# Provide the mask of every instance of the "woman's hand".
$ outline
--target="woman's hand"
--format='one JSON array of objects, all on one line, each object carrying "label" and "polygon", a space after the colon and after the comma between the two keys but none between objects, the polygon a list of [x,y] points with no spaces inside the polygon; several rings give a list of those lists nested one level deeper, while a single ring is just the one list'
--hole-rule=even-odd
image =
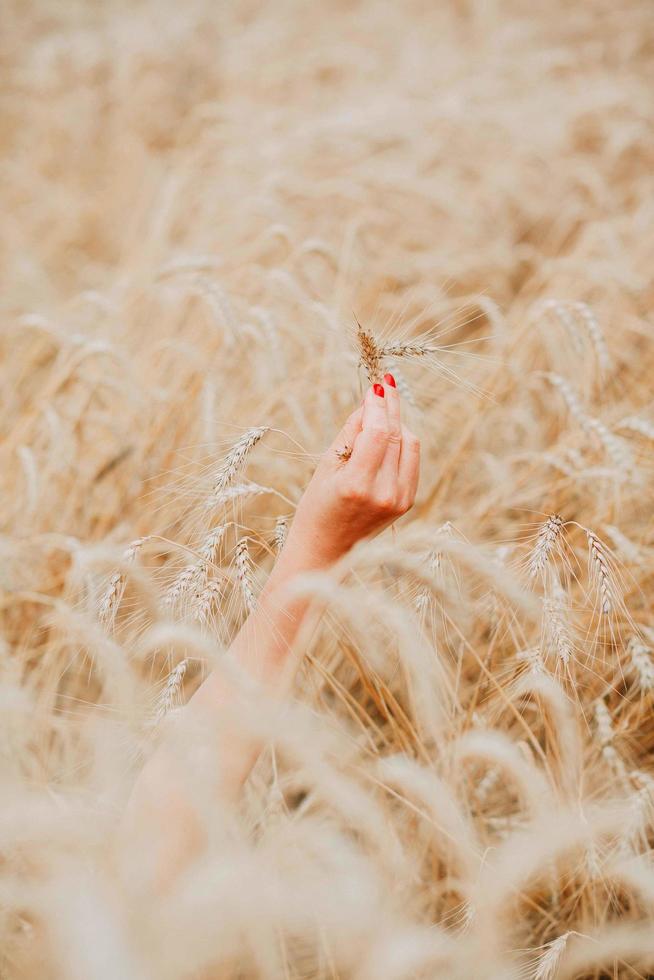
[{"label": "woman's hand", "polygon": [[[305,551],[307,567],[321,567],[340,558],[359,540],[378,532],[410,509],[414,502],[419,478],[420,447],[418,439],[401,421],[400,397],[391,374],[385,374],[384,385],[375,385],[368,390],[360,407],[350,415],[338,436],[322,457],[299,503],[287,544]],[[352,455],[345,459],[339,456],[344,450]]]}]

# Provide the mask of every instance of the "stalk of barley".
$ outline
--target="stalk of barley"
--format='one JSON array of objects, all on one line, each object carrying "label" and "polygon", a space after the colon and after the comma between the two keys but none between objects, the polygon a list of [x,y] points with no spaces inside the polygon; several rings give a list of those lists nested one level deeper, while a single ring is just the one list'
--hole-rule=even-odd
[{"label": "stalk of barley", "polygon": [[550,595],[544,600],[543,607],[547,635],[559,659],[566,666],[572,657],[573,645],[568,625],[566,613],[567,597],[556,575],[552,582]]},{"label": "stalk of barley", "polygon": [[421,357],[438,353],[439,349],[437,346],[425,343],[393,342],[382,346],[379,350],[380,357]]},{"label": "stalk of barley", "polygon": [[615,465],[619,472],[626,473],[633,469],[633,460],[624,440],[616,436],[596,417],[586,416],[585,423],[586,431],[595,434],[609,457]]},{"label": "stalk of barley", "polygon": [[170,586],[164,598],[164,605],[168,608],[174,607],[180,600],[184,596],[194,589],[197,591],[201,588],[202,580],[206,578],[209,567],[216,563],[216,551],[225,534],[228,525],[223,523],[218,525],[209,532],[199,551],[199,560],[185,566]]},{"label": "stalk of barley", "polygon": [[601,375],[606,376],[609,372],[611,366],[611,362],[605,338],[593,311],[585,302],[575,302],[571,307],[585,328],[592,345],[594,349]]},{"label": "stalk of barley", "polygon": [[174,607],[185,594],[189,592],[194,585],[201,571],[201,566],[197,563],[186,565],[175,579],[167,591],[164,597],[164,605],[168,608]]},{"label": "stalk of barley", "polygon": [[193,607],[193,614],[195,619],[202,624],[207,624],[210,620],[213,609],[222,599],[224,594],[220,584],[216,579],[210,579],[194,598]]},{"label": "stalk of barley", "polygon": [[533,580],[537,575],[545,570],[553,551],[557,545],[564,529],[564,523],[560,515],[551,515],[541,526],[538,533],[536,543],[528,562],[528,575]]},{"label": "stalk of barley", "polygon": [[288,531],[288,517],[283,515],[276,518],[275,528],[273,534],[273,540],[276,552],[280,553],[285,543]]},{"label": "stalk of barley", "polygon": [[[125,572],[121,570],[114,573],[111,578],[108,586],[100,601],[98,614],[100,622],[106,625],[113,623],[117,609],[124,593],[126,582]],[[123,553],[122,558],[123,565],[129,565],[133,562],[144,544],[151,536],[145,536],[134,540],[128,546]]]},{"label": "stalk of barley", "polygon": [[652,660],[652,652],[638,637],[634,636],[630,638],[627,649],[634,672],[638,679],[641,691],[648,692],[654,690],[654,664]]},{"label": "stalk of barley", "polygon": [[615,602],[615,594],[611,572],[605,546],[594,532],[589,529],[585,529],[588,543],[589,561],[589,575],[595,580],[598,590],[601,612],[605,615],[610,614],[614,608]]},{"label": "stalk of barley", "polygon": [[204,565],[211,565],[216,563],[216,553],[219,545],[224,537],[228,525],[224,523],[218,525],[209,532],[199,551],[200,559]]},{"label": "stalk of barley", "polygon": [[614,772],[619,773],[624,773],[624,764],[613,744],[614,730],[609,710],[603,697],[598,697],[595,702],[594,707],[595,722],[597,738],[604,758]]},{"label": "stalk of barley", "polygon": [[275,493],[274,488],[262,486],[252,483],[244,483],[242,484],[236,484],[227,487],[218,494],[212,496],[212,504],[218,504],[242,498],[248,496],[257,496],[269,493]]},{"label": "stalk of barley", "polygon": [[[427,566],[431,574],[435,574],[440,569],[442,562],[442,553],[436,548],[431,548],[427,556]],[[421,587],[416,597],[415,604],[416,611],[421,612],[425,609],[429,602],[431,592],[427,583],[421,586]],[[436,535],[445,535],[451,537],[452,533],[453,527],[450,521],[446,521],[436,530]]]},{"label": "stalk of barley", "polygon": [[[427,584],[421,586],[416,598],[415,603],[415,607],[418,612],[423,611],[428,605],[431,592]],[[431,549],[427,557],[427,566],[430,572],[434,573],[438,567],[439,563],[439,557],[438,553],[435,549]]]},{"label": "stalk of barley", "polygon": [[648,440],[654,442],[654,425],[650,422],[635,416],[631,416],[622,420],[615,428],[629,430],[635,432]]},{"label": "stalk of barley", "polygon": [[623,440],[617,437],[597,418],[589,415],[582,406],[578,396],[570,384],[560,375],[550,372],[546,376],[550,383],[559,390],[565,401],[569,411],[586,433],[595,436],[601,444],[609,457],[614,463],[619,472],[625,473],[633,469],[633,461],[626,445]]},{"label": "stalk of barley", "polygon": [[571,933],[566,932],[545,945],[538,961],[536,969],[533,975],[533,980],[554,980],[558,972],[558,966]]},{"label": "stalk of barley", "polygon": [[536,674],[541,674],[546,672],[545,666],[542,653],[540,646],[534,646],[516,653],[516,659],[529,665],[530,672]]},{"label": "stalk of barley", "polygon": [[247,539],[242,537],[238,542],[236,547],[235,560],[237,572],[237,576],[244,601],[248,614],[255,609],[256,601],[252,582],[251,561]]},{"label": "stalk of barley", "polygon": [[157,702],[155,710],[154,725],[158,724],[168,713],[171,709],[179,694],[184,677],[189,663],[188,658],[185,658],[172,670],[168,677],[163,690]]},{"label": "stalk of barley", "polygon": [[653,809],[653,800],[654,780],[645,773],[633,769],[629,774],[629,778],[636,787],[635,792],[631,794],[629,811],[625,823],[617,853],[629,858],[643,851],[649,851],[648,829],[651,824]]},{"label": "stalk of barley", "polygon": [[610,539],[613,545],[622,555],[626,560],[634,564],[638,564],[641,559],[641,555],[639,547],[635,544],[618,528],[612,525],[607,524],[603,526],[604,530]]},{"label": "stalk of barley", "polygon": [[357,341],[359,350],[360,362],[366,371],[367,376],[370,384],[378,383],[381,379],[381,356],[380,349],[373,335],[362,327],[357,319]]},{"label": "stalk of barley", "polygon": [[220,502],[222,494],[230,487],[246,460],[250,452],[270,429],[265,426],[258,426],[246,431],[230,450],[214,477],[212,490],[205,506],[211,507]]},{"label": "stalk of barley", "polygon": [[403,400],[403,404],[406,404],[417,410],[418,404],[413,393],[413,391],[406,379],[401,368],[396,364],[391,361],[387,366],[389,371],[393,374],[396,382],[397,389]]},{"label": "stalk of barley", "polygon": [[494,766],[487,769],[483,776],[476,785],[475,790],[475,796],[478,803],[483,806],[500,781],[501,771],[499,767]]},{"label": "stalk of barley", "polygon": [[551,298],[538,305],[535,311],[536,316],[542,313],[550,313],[556,317],[569,336],[576,350],[579,354],[583,354],[584,348],[583,340],[574,317],[569,308],[565,303],[559,300]]}]

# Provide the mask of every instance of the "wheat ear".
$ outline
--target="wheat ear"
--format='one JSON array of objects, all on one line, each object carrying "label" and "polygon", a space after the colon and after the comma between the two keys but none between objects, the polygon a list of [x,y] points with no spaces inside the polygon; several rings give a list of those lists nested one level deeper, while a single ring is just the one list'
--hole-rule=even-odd
[{"label": "wheat ear", "polygon": [[381,379],[381,354],[380,349],[373,335],[362,327],[357,318],[357,340],[359,351],[360,363],[365,369],[370,384],[378,383]]},{"label": "wheat ear", "polygon": [[622,420],[615,428],[629,430],[635,432],[648,440],[654,442],[654,425],[648,421],[635,416],[631,416]]},{"label": "wheat ear", "polygon": [[551,589],[551,594],[544,600],[543,607],[547,634],[553,646],[560,661],[565,665],[569,664],[572,654],[573,646],[565,613],[566,609],[566,595],[557,577],[554,577]]},{"label": "wheat ear", "polygon": [[285,543],[288,531],[288,516],[281,515],[276,520],[273,536],[273,540],[276,552],[280,553]]},{"label": "wheat ear", "polygon": [[638,637],[632,636],[628,644],[627,649],[634,672],[638,679],[641,690],[647,692],[654,690],[654,664],[652,660],[652,651]]},{"label": "wheat ear", "polygon": [[529,559],[528,566],[528,574],[531,579],[535,578],[539,573],[544,571],[555,548],[564,530],[564,523],[560,515],[550,515],[539,529],[536,543]]},{"label": "wheat ear", "polygon": [[533,976],[533,980],[554,980],[558,972],[558,966],[562,955],[564,951],[571,932],[566,932],[545,945],[539,958],[537,966]]},{"label": "wheat ear", "polygon": [[178,695],[189,663],[188,658],[185,658],[172,670],[167,679],[163,690],[157,702],[154,720],[155,724],[159,723],[171,709]]},{"label": "wheat ear", "polygon": [[247,539],[242,537],[238,542],[236,547],[235,560],[237,575],[241,591],[244,601],[248,613],[252,612],[256,605],[256,601],[252,582],[251,561]]},{"label": "wheat ear", "polygon": [[208,498],[206,507],[210,507],[220,502],[222,495],[231,485],[244,464],[250,452],[270,429],[265,426],[258,426],[246,431],[230,450],[215,474],[211,493]]},{"label": "wheat ear", "polygon": [[618,773],[624,773],[624,764],[613,744],[614,730],[610,712],[603,697],[599,697],[595,702],[594,708],[596,732],[603,756],[612,769]]},{"label": "wheat ear", "polygon": [[[98,614],[100,622],[107,624],[113,623],[117,609],[124,593],[126,581],[126,577],[124,571],[117,571],[112,576],[108,586],[100,601]],[[132,564],[144,544],[151,536],[146,536],[133,540],[123,552],[122,559],[123,565]]]},{"label": "wheat ear", "polygon": [[381,347],[379,352],[382,357],[420,357],[438,353],[439,348],[433,345],[422,343],[396,342],[392,342]]},{"label": "wheat ear", "polygon": [[611,572],[605,546],[596,534],[589,529],[584,529],[587,537],[589,557],[589,574],[596,582],[598,590],[601,611],[605,615],[610,614],[614,608],[615,602],[615,594]]},{"label": "wheat ear", "polygon": [[549,382],[561,393],[570,413],[587,435],[595,436],[603,447],[606,453],[621,473],[628,472],[633,469],[633,462],[629,451],[624,441],[609,431],[605,424],[595,417],[588,414],[583,407],[577,394],[567,380],[555,373],[545,374]]},{"label": "wheat ear", "polygon": [[199,560],[186,566],[179,574],[169,588],[164,598],[164,603],[169,609],[177,604],[181,598],[193,589],[197,590],[201,588],[203,577],[205,581],[209,567],[215,563],[217,549],[224,536],[228,524],[219,524],[209,532],[199,551]]},{"label": "wheat ear", "polygon": [[193,615],[198,622],[205,624],[209,621],[214,606],[222,600],[224,594],[220,584],[216,579],[210,579],[196,595],[193,604]]}]

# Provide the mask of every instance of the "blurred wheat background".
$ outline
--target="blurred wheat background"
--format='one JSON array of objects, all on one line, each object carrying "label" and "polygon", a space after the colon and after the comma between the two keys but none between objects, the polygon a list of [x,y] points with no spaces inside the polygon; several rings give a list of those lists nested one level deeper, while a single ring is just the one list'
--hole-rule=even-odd
[{"label": "blurred wheat background", "polygon": [[[4,0],[0,14],[1,281],[0,976],[5,980],[179,980],[183,978],[354,978],[360,980],[648,977],[654,972],[654,607],[653,444],[654,17],[645,2],[340,2]],[[422,480],[416,507],[392,529],[354,552],[345,580],[306,581],[325,611],[307,646],[293,701],[281,718],[262,704],[244,719],[268,744],[235,811],[228,811],[200,781],[196,801],[210,837],[209,853],[165,896],[147,892],[136,854],[117,856],[110,845],[129,787],[164,715],[177,711],[223,651],[256,599],[314,463],[369,382],[357,348],[355,313],[397,377],[409,421],[423,442]]]}]

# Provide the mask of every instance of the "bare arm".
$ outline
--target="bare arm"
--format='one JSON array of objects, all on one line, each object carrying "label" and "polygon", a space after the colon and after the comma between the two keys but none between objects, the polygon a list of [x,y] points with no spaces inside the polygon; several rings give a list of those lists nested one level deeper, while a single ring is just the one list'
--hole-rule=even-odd
[{"label": "bare arm", "polygon": [[[282,697],[294,676],[288,656],[307,609],[306,599],[288,595],[285,588],[302,572],[326,570],[360,539],[380,531],[412,506],[417,488],[419,464],[419,444],[413,435],[401,424],[399,395],[389,374],[385,385],[372,387],[320,461],[299,505],[288,538],[252,613],[248,617],[228,650],[228,657],[260,688],[263,695]],[[180,775],[179,747],[172,743],[176,733],[173,727],[145,765],[134,786],[121,832],[143,840],[152,851],[154,875],[162,888],[202,848],[202,832]],[[261,750],[261,745],[237,731],[222,731],[215,762],[223,795],[236,795]],[[182,711],[183,722],[193,727],[194,721],[205,725],[232,704],[237,694],[224,673],[216,671],[207,678]],[[352,456],[345,462],[336,453],[347,444]]]}]

